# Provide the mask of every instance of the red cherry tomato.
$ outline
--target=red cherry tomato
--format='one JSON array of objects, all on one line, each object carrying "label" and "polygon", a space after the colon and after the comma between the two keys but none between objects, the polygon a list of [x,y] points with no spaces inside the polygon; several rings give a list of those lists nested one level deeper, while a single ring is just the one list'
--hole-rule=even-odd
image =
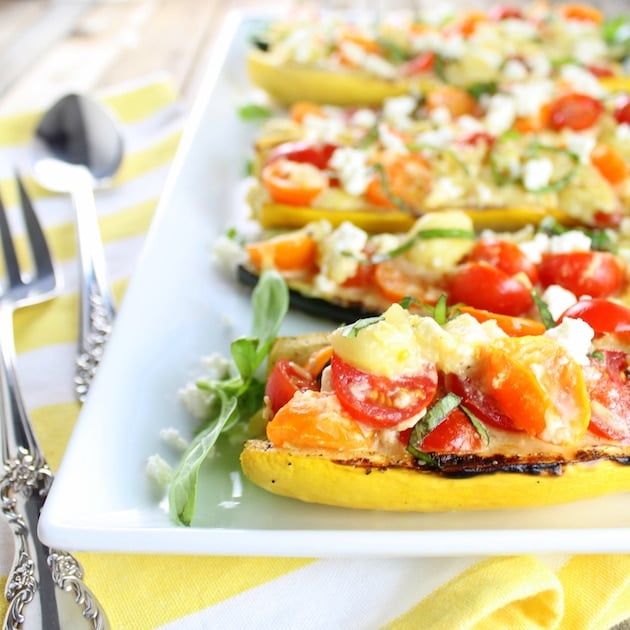
[{"label": "red cherry tomato", "polygon": [[314,144],[306,142],[291,142],[281,144],[271,150],[268,154],[265,160],[266,165],[278,159],[283,158],[294,162],[311,164],[319,169],[324,170],[328,168],[328,164],[333,154],[338,147],[337,145],[329,143],[319,144]]},{"label": "red cherry tomato", "polygon": [[265,389],[265,394],[269,399],[270,406],[274,414],[288,402],[297,391],[318,389],[317,383],[310,373],[293,362],[285,359],[280,359],[275,364],[268,377]]},{"label": "red cherry tomato", "polygon": [[522,11],[518,8],[505,5],[497,5],[489,9],[488,14],[489,19],[496,21],[500,21],[508,19],[523,19],[523,15]]},{"label": "red cherry tomato", "polygon": [[590,364],[583,369],[591,404],[591,417],[589,428],[592,432],[604,437],[620,442],[630,442],[630,387],[627,376],[629,367],[627,353],[620,351],[603,350],[599,352],[597,356],[591,357]]},{"label": "red cherry tomato", "polygon": [[614,112],[614,116],[618,123],[623,124],[630,124],[630,95],[625,95],[617,104]]},{"label": "red cherry tomato", "polygon": [[521,272],[526,274],[532,284],[536,284],[538,277],[537,267],[515,243],[494,238],[485,238],[477,242],[469,256],[469,260],[477,262],[485,262],[492,266],[496,267],[510,276],[514,275]]},{"label": "red cherry tomato", "polygon": [[533,300],[529,288],[522,282],[485,262],[469,262],[457,267],[450,279],[448,289],[450,303],[461,302],[470,306],[502,314],[516,316],[527,312],[533,305]]},{"label": "red cherry tomato", "polygon": [[496,403],[482,392],[478,383],[471,377],[465,377],[463,378],[453,374],[446,374],[444,378],[444,386],[447,391],[455,393],[463,399],[462,404],[468,408],[485,424],[491,425],[499,428],[505,430],[513,431],[518,430],[511,419],[501,411]]},{"label": "red cherry tomato", "polygon": [[427,365],[416,374],[408,376],[401,376],[394,379],[366,372],[351,365],[334,354],[331,361],[331,375],[333,388],[343,407],[356,419],[372,427],[391,427],[421,412],[434,397],[437,387],[437,371],[434,365]]},{"label": "red cherry tomato", "polygon": [[483,445],[482,438],[463,411],[457,407],[434,429],[428,434],[424,438],[419,449],[426,452],[457,452],[457,453],[478,451]]},{"label": "red cherry tomato", "polygon": [[566,310],[560,317],[560,321],[565,318],[581,319],[590,325],[596,333],[600,334],[609,333],[621,334],[626,333],[630,333],[630,309],[620,304],[601,298],[580,300]]},{"label": "red cherry tomato", "polygon": [[604,66],[594,65],[596,64],[587,64],[586,66],[587,70],[597,78],[610,77],[614,75],[613,70]]},{"label": "red cherry tomato", "polygon": [[618,257],[608,252],[590,251],[575,252],[552,254],[544,254],[538,266],[539,280],[544,287],[554,284],[559,285],[572,292],[577,296],[606,297],[618,292],[624,284],[624,265]]},{"label": "red cherry tomato", "polygon": [[549,113],[549,124],[552,129],[557,130],[568,128],[577,131],[589,128],[595,124],[603,111],[603,106],[600,101],[586,94],[574,93],[570,93],[559,97],[551,103]]},{"label": "red cherry tomato", "polygon": [[407,62],[401,67],[402,76],[412,76],[429,72],[433,68],[436,58],[435,52],[431,51],[426,51]]}]

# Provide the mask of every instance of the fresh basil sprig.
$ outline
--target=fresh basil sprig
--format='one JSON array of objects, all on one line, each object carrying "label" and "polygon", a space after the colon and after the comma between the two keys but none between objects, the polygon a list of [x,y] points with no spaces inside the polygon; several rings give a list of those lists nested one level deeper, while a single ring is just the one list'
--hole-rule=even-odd
[{"label": "fresh basil sprig", "polygon": [[288,288],[282,278],[276,271],[266,271],[261,274],[260,279],[252,295],[253,320],[251,337],[243,337],[231,343],[233,366],[226,378],[217,380],[199,381],[196,386],[214,395],[214,402],[210,416],[184,453],[173,475],[169,490],[169,507],[172,519],[184,525],[190,526],[195,510],[200,467],[211,452],[219,436],[238,424],[249,421],[252,415],[262,406],[264,391],[264,382],[255,375],[266,358],[289,306]]}]

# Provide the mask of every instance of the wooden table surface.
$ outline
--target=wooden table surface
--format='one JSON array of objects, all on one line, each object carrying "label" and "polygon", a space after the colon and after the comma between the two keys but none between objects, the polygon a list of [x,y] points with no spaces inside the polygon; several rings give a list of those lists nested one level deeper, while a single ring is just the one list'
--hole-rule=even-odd
[{"label": "wooden table surface", "polygon": [[227,11],[234,8],[280,7],[292,4],[287,0],[276,0],[271,4],[260,0],[0,0],[0,115],[27,109],[40,109],[70,91],[94,91],[160,72],[168,73],[179,88],[185,101],[190,103],[194,97],[216,34]]}]

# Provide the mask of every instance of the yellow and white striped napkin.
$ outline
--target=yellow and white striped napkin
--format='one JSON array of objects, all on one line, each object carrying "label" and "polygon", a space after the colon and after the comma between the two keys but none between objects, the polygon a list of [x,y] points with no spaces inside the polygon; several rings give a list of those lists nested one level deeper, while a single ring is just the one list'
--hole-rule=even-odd
[{"label": "yellow and white striped napkin", "polygon": [[[113,630],[230,628],[271,629],[330,629],[525,630],[529,629],[606,630],[630,616],[630,555],[475,558],[310,559],[78,553],[88,583],[106,609]],[[72,385],[77,323],[76,253],[72,212],[67,197],[48,193],[26,178],[64,279],[62,294],[54,301],[17,312],[16,327],[19,374],[28,408],[50,465],[56,470],[79,412]],[[153,214],[182,130],[184,112],[169,81],[156,79],[127,87],[103,99],[116,115],[125,132],[126,158],[110,189],[99,191],[97,205],[110,276],[117,301],[121,300]],[[12,181],[12,167],[28,164],[28,145],[40,112],[31,112],[0,119],[0,190],[5,204],[15,213],[17,200]],[[11,534],[5,523],[0,521],[0,586],[6,583],[12,552]],[[0,615],[4,615],[6,603],[0,599]]]}]

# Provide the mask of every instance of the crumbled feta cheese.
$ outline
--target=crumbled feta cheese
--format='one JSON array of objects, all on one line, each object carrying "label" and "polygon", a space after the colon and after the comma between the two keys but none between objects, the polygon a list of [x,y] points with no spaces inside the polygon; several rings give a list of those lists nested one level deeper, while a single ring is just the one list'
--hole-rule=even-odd
[{"label": "crumbled feta cheese", "polygon": [[346,128],[345,123],[341,119],[329,116],[324,116],[306,115],[303,120],[303,126],[307,138],[312,140],[335,143],[344,132]]},{"label": "crumbled feta cheese", "polygon": [[630,124],[624,123],[618,125],[616,131],[616,135],[618,140],[622,142],[630,142]]},{"label": "crumbled feta cheese", "polygon": [[534,158],[526,161],[523,167],[523,184],[526,189],[532,191],[537,191],[542,189],[549,185],[553,171],[553,164],[549,158]]},{"label": "crumbled feta cheese", "polygon": [[404,125],[415,110],[418,104],[416,97],[405,95],[386,99],[383,105],[383,118],[399,127],[401,122]]},{"label": "crumbled feta cheese", "polygon": [[171,482],[173,473],[172,467],[158,454],[154,454],[147,458],[146,467],[145,469],[148,476],[159,484],[160,486],[165,487]]},{"label": "crumbled feta cheese", "polygon": [[509,81],[520,81],[525,79],[528,75],[528,70],[525,64],[521,61],[517,59],[508,59],[503,67],[502,72],[503,78]]},{"label": "crumbled feta cheese", "polygon": [[549,244],[549,251],[554,254],[563,253],[569,253],[577,251],[590,251],[592,242],[591,238],[586,234],[579,230],[571,230],[562,234],[551,236]]},{"label": "crumbled feta cheese", "polygon": [[558,320],[563,313],[571,306],[577,302],[576,296],[570,291],[559,285],[554,285],[552,284],[546,288],[541,296],[542,300],[546,303],[551,314],[554,320]]},{"label": "crumbled feta cheese", "polygon": [[337,171],[339,178],[344,189],[352,195],[360,196],[364,193],[371,179],[371,172],[367,162],[367,154],[363,151],[358,150],[347,147],[340,147],[335,150],[330,160],[330,166]]},{"label": "crumbled feta cheese", "polygon": [[197,387],[194,383],[190,382],[179,389],[178,396],[184,407],[192,417],[201,422],[206,418],[213,400],[213,396]]},{"label": "crumbled feta cheese", "polygon": [[534,116],[538,114],[542,106],[551,100],[554,90],[554,86],[552,82],[548,80],[540,80],[523,83],[515,83],[509,86],[509,91],[514,97],[516,114],[519,116]]},{"label": "crumbled feta cheese", "polygon": [[394,152],[401,153],[407,153],[408,149],[405,142],[401,136],[392,131],[388,124],[382,123],[378,125],[379,140],[385,148]]},{"label": "crumbled feta cheese", "polygon": [[565,318],[559,325],[544,332],[545,336],[550,337],[554,339],[565,348],[572,358],[580,365],[587,365],[589,362],[588,354],[592,351],[592,340],[595,334],[591,326],[581,319]]},{"label": "crumbled feta cheese", "polygon": [[363,65],[366,71],[382,78],[389,79],[396,78],[398,72],[395,66],[379,55],[369,54],[365,58]]},{"label": "crumbled feta cheese", "polygon": [[159,435],[161,440],[170,447],[178,451],[185,451],[188,446],[188,441],[182,437],[179,431],[173,427],[168,427],[160,430]]},{"label": "crumbled feta cheese", "polygon": [[439,148],[447,147],[453,138],[453,131],[447,127],[442,127],[437,129],[424,132],[417,135],[415,140],[419,144]]},{"label": "crumbled feta cheese", "polygon": [[583,38],[579,38],[575,43],[573,54],[576,60],[583,64],[590,64],[599,60],[607,59],[607,47],[603,40],[599,37],[585,37]]},{"label": "crumbled feta cheese", "polygon": [[497,136],[503,134],[513,126],[516,114],[515,101],[510,95],[502,94],[495,94],[488,99],[488,106],[485,118],[485,125],[489,132]]},{"label": "crumbled feta cheese", "polygon": [[600,98],[606,93],[600,82],[592,73],[582,67],[571,64],[563,65],[560,73],[563,80],[569,83],[576,92],[589,95],[595,98]]},{"label": "crumbled feta cheese", "polygon": [[590,156],[597,143],[597,139],[593,133],[589,131],[581,132],[576,132],[566,128],[562,133],[564,141],[568,150],[579,157],[581,163],[590,164]]},{"label": "crumbled feta cheese", "polygon": [[541,262],[543,254],[549,250],[549,245],[550,237],[544,233],[536,233],[531,240],[525,241],[517,244],[519,247],[531,262],[537,264]]},{"label": "crumbled feta cheese", "polygon": [[485,129],[484,125],[476,118],[472,116],[468,115],[463,115],[457,119],[456,123],[459,128],[462,132],[468,133],[472,133],[484,131]]},{"label": "crumbled feta cheese", "polygon": [[377,120],[377,116],[374,110],[365,108],[361,108],[352,114],[350,121],[351,125],[360,127],[365,128],[371,128],[376,124]]},{"label": "crumbled feta cheese", "polygon": [[212,250],[215,260],[220,269],[224,272],[234,276],[239,265],[245,262],[248,258],[247,254],[243,247],[233,239],[223,235],[216,239],[213,245]]},{"label": "crumbled feta cheese", "polygon": [[429,117],[431,121],[437,125],[445,125],[451,123],[451,112],[445,107],[441,106],[433,109],[429,112]]},{"label": "crumbled feta cheese", "polygon": [[364,256],[363,251],[368,239],[367,233],[350,222],[345,221],[333,231],[329,237],[320,244],[320,257],[319,261],[320,269],[318,276],[324,276],[336,283],[341,284],[356,273],[359,262]]}]

